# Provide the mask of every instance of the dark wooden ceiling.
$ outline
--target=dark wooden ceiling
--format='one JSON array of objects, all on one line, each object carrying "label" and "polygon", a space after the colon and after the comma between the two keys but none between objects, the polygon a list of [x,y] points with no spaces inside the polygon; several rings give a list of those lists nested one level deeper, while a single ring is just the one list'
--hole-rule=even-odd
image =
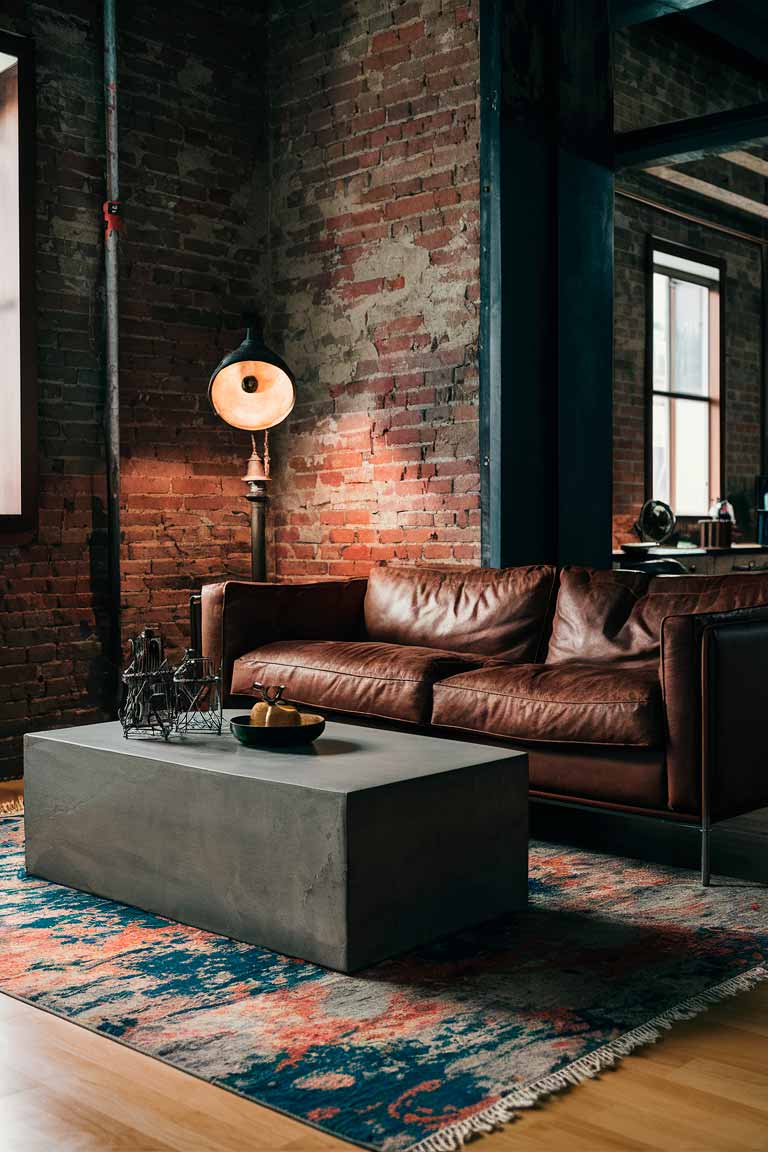
[{"label": "dark wooden ceiling", "polygon": [[[768,174],[768,103],[756,101],[750,108],[735,109],[674,124],[654,126],[617,136],[617,160],[619,167],[639,169],[670,187],[719,203],[720,207],[759,219],[764,228],[768,217],[766,190]],[[657,19],[666,36],[687,38],[709,56],[745,70],[764,84],[768,81],[768,0],[613,0],[613,24],[618,30]],[[753,176],[752,186],[744,180],[745,172]],[[667,155],[662,144],[666,133]]]}]

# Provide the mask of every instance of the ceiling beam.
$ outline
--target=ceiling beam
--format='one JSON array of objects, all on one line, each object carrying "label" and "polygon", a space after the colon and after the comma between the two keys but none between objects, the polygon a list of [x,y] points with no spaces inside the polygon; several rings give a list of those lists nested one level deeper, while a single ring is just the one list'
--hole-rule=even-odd
[{"label": "ceiling beam", "polygon": [[722,153],[722,158],[742,167],[750,170],[764,177],[768,177],[768,161],[749,152],[738,150],[736,151]]},{"label": "ceiling beam", "polygon": [[659,166],[646,169],[647,174],[691,192],[716,200],[740,211],[768,220],[768,205],[752,200],[747,197],[667,166]]},{"label": "ceiling beam", "polygon": [[612,20],[614,27],[624,27],[652,20],[657,18],[682,12],[710,3],[712,0],[614,0],[612,8]]},{"label": "ceiling beam", "polygon": [[618,170],[635,167],[647,167],[649,163],[660,161],[679,164],[731,149],[736,145],[768,137],[768,100],[756,104],[679,121],[675,121],[615,134],[615,165]]},{"label": "ceiling beam", "polygon": [[741,3],[726,10],[719,4],[712,4],[689,14],[686,22],[691,23],[728,45],[742,57],[750,58],[763,65],[768,61],[768,26],[765,20],[766,11],[758,14],[743,7],[745,0],[741,0]]},{"label": "ceiling beam", "polygon": [[765,4],[764,0],[738,0],[739,7],[748,9],[752,14],[761,19],[765,19]]}]

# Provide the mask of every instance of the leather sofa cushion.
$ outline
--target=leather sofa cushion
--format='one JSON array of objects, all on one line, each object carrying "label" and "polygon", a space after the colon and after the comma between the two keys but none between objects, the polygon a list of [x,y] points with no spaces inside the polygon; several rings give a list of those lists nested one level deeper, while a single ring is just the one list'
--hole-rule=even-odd
[{"label": "leather sofa cushion", "polygon": [[547,663],[558,663],[575,659],[596,660],[620,659],[631,655],[631,637],[625,628],[633,610],[651,582],[648,574],[620,571],[606,571],[581,568],[566,568],[561,571],[551,635],[546,656]]},{"label": "leather sofa cushion", "polygon": [[363,579],[335,579],[292,584],[276,584],[230,580],[204,586],[202,590],[202,652],[222,669],[222,683],[226,702],[231,692],[232,669],[236,659],[256,646],[281,639],[309,641],[329,639],[342,640],[359,640],[364,636],[363,603],[367,581]]},{"label": "leather sofa cushion", "polygon": [[576,659],[613,661],[631,658],[651,659],[660,657],[661,623],[667,616],[715,611],[725,611],[768,603],[768,575],[735,573],[722,576],[658,576],[651,578],[641,573],[570,568],[562,571],[551,635],[546,658],[548,665]]},{"label": "leather sofa cushion", "polygon": [[655,662],[605,663],[582,661],[556,665],[497,665],[457,675],[434,686],[433,724],[521,740],[576,744],[651,747],[663,744],[662,702],[658,670]]},{"label": "leather sofa cushion", "polygon": [[420,724],[428,724],[432,703],[432,687],[435,681],[478,666],[481,661],[458,654],[421,647],[409,647],[371,642],[323,641],[308,642],[284,641],[265,645],[235,660],[231,690],[234,695],[254,695],[253,681],[269,685],[282,684],[286,686],[285,698],[292,702],[316,708]]},{"label": "leather sofa cushion", "polygon": [[455,652],[469,652],[521,662],[540,660],[544,649],[555,591],[556,569],[542,565],[510,569],[436,570],[412,567],[376,567],[370,574],[364,602],[365,625],[368,638],[378,642],[432,647]]}]

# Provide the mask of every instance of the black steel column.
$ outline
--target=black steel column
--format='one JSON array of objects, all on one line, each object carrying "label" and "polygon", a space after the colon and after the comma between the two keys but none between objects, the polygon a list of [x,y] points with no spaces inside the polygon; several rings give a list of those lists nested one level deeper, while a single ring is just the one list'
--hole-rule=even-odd
[{"label": "black steel column", "polygon": [[559,0],[560,133],[557,160],[558,268],[558,563],[610,568],[612,536],[613,248],[614,240],[613,80],[609,0]]},{"label": "black steel column", "polygon": [[483,513],[483,561],[492,567],[552,561],[556,553],[556,347],[553,330],[557,296],[555,271],[556,244],[555,161],[553,130],[557,91],[553,86],[553,0],[480,0],[481,73],[481,212],[480,449]]},{"label": "black steel column", "polygon": [[768,470],[768,318],[765,313],[768,306],[768,254],[763,243],[761,250],[762,301],[761,314],[761,328],[762,344],[761,367],[761,415],[762,433],[761,456],[761,471],[764,475]]},{"label": "black steel column", "polygon": [[502,270],[501,251],[501,172],[502,0],[480,0],[480,53],[481,83],[480,106],[480,183],[481,187],[480,224],[481,271],[479,355],[480,390],[479,423],[481,502],[481,535],[482,563],[495,568],[502,564],[501,517],[501,346]]},{"label": "black steel column", "polygon": [[608,0],[481,0],[481,219],[480,442],[484,563],[500,566],[541,562],[578,563],[609,567],[611,554],[613,207],[612,134],[612,79]]}]

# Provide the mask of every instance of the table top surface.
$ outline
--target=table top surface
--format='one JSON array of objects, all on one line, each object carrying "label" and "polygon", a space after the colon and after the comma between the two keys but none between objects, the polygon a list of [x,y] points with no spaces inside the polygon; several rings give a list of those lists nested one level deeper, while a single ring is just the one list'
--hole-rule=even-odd
[{"label": "table top surface", "polygon": [[676,546],[660,545],[655,545],[650,542],[643,543],[636,541],[633,548],[626,551],[621,547],[613,549],[613,556],[624,558],[631,557],[633,553],[637,553],[646,547],[650,558],[669,557],[678,557],[694,555],[719,555],[753,553],[763,553],[768,552],[768,547],[755,542],[739,542],[733,543],[727,547],[704,547],[694,544],[681,544]]},{"label": "table top surface", "polygon": [[119,722],[105,723],[27,734],[25,741],[27,748],[50,741],[113,757],[128,756],[210,772],[345,794],[380,786],[503,761],[509,769],[528,772],[525,752],[476,743],[341,722],[328,722],[322,736],[310,746],[269,750],[244,747],[230,734],[228,721],[243,710],[229,709],[225,710],[222,735],[198,734],[171,737],[167,742],[157,737],[124,736]]}]

